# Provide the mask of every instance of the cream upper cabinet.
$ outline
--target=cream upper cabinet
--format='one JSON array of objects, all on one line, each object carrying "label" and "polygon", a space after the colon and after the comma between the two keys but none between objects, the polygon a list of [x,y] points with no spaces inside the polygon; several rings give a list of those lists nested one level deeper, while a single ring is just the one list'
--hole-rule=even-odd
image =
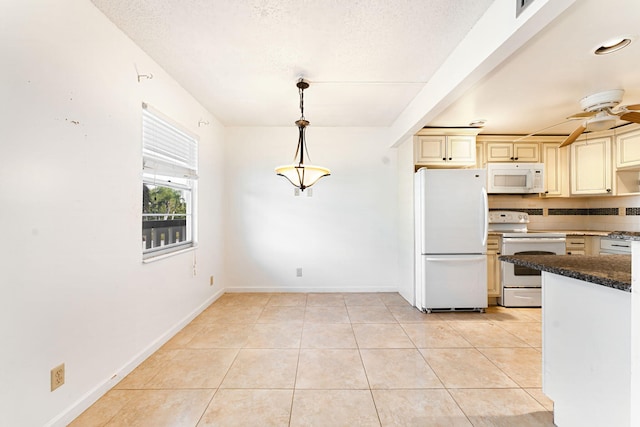
[{"label": "cream upper cabinet", "polygon": [[484,152],[484,144],[482,143],[477,143],[476,146],[476,168],[477,168],[481,169],[486,167],[486,164]]},{"label": "cream upper cabinet", "polygon": [[534,163],[540,161],[540,147],[538,142],[512,142],[519,137],[511,135],[480,135],[477,139],[485,145],[485,162],[525,162]]},{"label": "cream upper cabinet", "polygon": [[615,134],[616,169],[615,171],[616,195],[636,195],[640,194],[640,126],[637,125],[625,126],[628,131]]},{"label": "cream upper cabinet", "polygon": [[466,165],[475,165],[476,161],[476,140],[475,136],[447,136],[447,162]]},{"label": "cream upper cabinet", "polygon": [[435,163],[437,164],[446,162],[446,136],[419,136],[415,138],[415,164],[431,164]]},{"label": "cream upper cabinet", "polygon": [[540,158],[539,151],[539,143],[520,143],[498,142],[490,141],[486,143],[487,157],[487,162],[510,162],[514,161],[521,162],[539,162]]},{"label": "cream upper cabinet", "polygon": [[542,158],[545,168],[545,196],[552,197],[565,197],[569,195],[568,186],[568,169],[567,148],[560,148],[560,142],[546,142],[541,144]]},{"label": "cream upper cabinet", "polygon": [[476,165],[476,138],[475,134],[434,134],[438,129],[421,130],[414,138],[414,156],[415,164],[421,166],[452,167],[472,167]]},{"label": "cream upper cabinet", "polygon": [[540,162],[539,147],[539,143],[514,143],[514,161],[523,162]]},{"label": "cream upper cabinet", "polygon": [[617,168],[627,168],[629,167],[640,168],[640,128],[632,131],[621,133],[616,136],[616,164]]},{"label": "cream upper cabinet", "polygon": [[570,146],[571,158],[571,195],[577,195],[600,194],[612,194],[612,172],[611,149],[611,137],[600,137],[598,138],[588,139],[575,142]]}]

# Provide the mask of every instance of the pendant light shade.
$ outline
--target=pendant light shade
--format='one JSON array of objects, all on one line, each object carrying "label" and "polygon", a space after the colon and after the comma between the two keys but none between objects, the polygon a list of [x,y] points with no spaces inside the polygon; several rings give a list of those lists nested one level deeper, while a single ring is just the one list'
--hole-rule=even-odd
[{"label": "pendant light shade", "polygon": [[304,191],[304,189],[309,187],[316,183],[321,178],[330,175],[330,169],[320,166],[308,165],[289,165],[277,167],[275,170],[277,174],[284,177],[296,187]]},{"label": "pendant light shade", "polygon": [[304,106],[303,91],[309,87],[309,83],[300,78],[296,86],[299,88],[301,117],[295,123],[299,131],[298,143],[293,163],[289,165],[280,166],[275,169],[276,174],[285,177],[289,182],[302,191],[306,188],[310,187],[316,183],[320,178],[330,175],[330,169],[323,167],[305,163],[305,152],[306,158],[310,161],[306,145],[305,136],[305,130],[309,123],[304,116]]}]

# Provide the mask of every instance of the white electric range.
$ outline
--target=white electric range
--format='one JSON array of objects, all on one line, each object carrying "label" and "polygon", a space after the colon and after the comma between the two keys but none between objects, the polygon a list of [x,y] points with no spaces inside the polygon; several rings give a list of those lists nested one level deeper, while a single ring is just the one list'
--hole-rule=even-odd
[{"label": "white electric range", "polygon": [[[564,255],[566,251],[566,234],[557,232],[546,233],[528,232],[529,217],[527,212],[505,211],[489,211],[489,232],[501,233],[501,255]],[[500,294],[497,301],[499,305],[507,307],[541,307],[541,271],[509,263],[501,262],[501,273]]]}]

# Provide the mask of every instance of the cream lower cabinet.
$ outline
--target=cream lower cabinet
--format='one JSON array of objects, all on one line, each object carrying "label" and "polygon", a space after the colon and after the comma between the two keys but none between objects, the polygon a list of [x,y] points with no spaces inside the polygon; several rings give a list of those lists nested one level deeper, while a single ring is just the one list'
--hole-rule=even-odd
[{"label": "cream lower cabinet", "polygon": [[599,255],[600,251],[600,236],[572,235],[567,235],[566,240],[566,255]]},{"label": "cream lower cabinet", "polygon": [[571,195],[577,195],[612,194],[612,172],[611,149],[611,137],[600,137],[599,138],[587,139],[575,142],[571,146]]},{"label": "cream lower cabinet", "polygon": [[599,236],[585,236],[585,254],[588,255],[599,255],[600,253],[600,243],[601,237]]},{"label": "cream lower cabinet", "polygon": [[585,241],[586,237],[584,236],[566,236],[566,255],[585,255],[586,251]]},{"label": "cream lower cabinet", "polygon": [[487,242],[487,283],[488,297],[491,298],[499,297],[500,289],[501,272],[500,265],[501,261],[497,258],[500,254],[500,236],[489,236]]}]

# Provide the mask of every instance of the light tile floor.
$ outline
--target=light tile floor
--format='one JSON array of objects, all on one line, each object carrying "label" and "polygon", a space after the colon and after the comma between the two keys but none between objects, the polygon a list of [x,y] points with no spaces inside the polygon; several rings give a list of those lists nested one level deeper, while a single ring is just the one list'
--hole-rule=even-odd
[{"label": "light tile floor", "polygon": [[510,309],[491,307],[484,313],[420,313],[396,293],[320,294],[225,294],[73,422],[71,426],[422,426],[553,426],[552,416],[553,404],[541,392],[541,315],[539,309]]}]

